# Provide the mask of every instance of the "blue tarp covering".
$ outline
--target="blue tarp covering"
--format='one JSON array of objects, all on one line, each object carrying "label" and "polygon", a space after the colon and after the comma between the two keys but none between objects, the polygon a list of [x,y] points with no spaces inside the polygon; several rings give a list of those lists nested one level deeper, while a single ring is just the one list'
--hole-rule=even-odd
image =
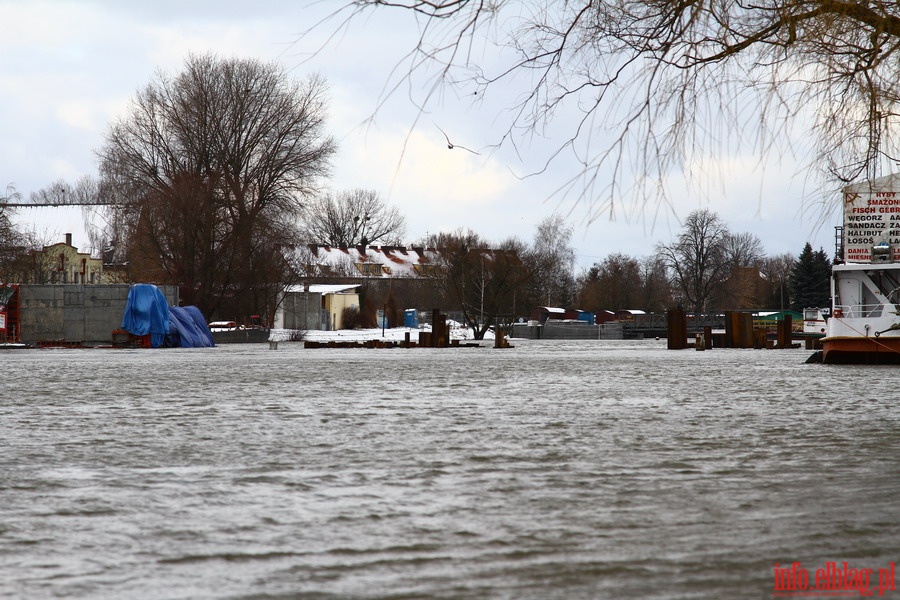
[{"label": "blue tarp covering", "polygon": [[194,306],[186,307],[169,307],[170,325],[170,333],[165,344],[172,347],[211,347],[215,345],[208,327],[200,311]]},{"label": "blue tarp covering", "polygon": [[200,311],[195,307],[169,307],[164,295],[154,284],[136,284],[130,289],[122,322],[122,329],[139,336],[150,335],[151,347],[211,347],[215,345],[208,327]]}]

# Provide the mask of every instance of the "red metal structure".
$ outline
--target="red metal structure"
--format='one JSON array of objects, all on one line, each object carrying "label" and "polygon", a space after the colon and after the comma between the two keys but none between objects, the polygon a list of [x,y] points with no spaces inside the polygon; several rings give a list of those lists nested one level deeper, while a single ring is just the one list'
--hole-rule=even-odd
[{"label": "red metal structure", "polygon": [[18,343],[20,338],[20,333],[19,286],[15,284],[0,283],[0,343]]}]

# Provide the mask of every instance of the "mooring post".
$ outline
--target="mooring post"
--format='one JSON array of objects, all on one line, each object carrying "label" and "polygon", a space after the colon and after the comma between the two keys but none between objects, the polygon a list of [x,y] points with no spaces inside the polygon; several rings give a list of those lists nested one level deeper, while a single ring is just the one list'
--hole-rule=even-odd
[{"label": "mooring post", "polygon": [[687,348],[687,328],[684,310],[677,307],[677,309],[671,309],[667,311],[667,348],[671,350],[678,350]]},{"label": "mooring post", "polygon": [[782,319],[779,323],[778,336],[778,344],[779,348],[791,348],[793,343],[792,328],[792,315],[783,315]]},{"label": "mooring post", "polygon": [[736,329],[738,325],[736,321],[734,313],[731,311],[725,311],[724,314],[725,333],[723,346],[726,348],[733,348],[737,347],[736,341],[737,337]]},{"label": "mooring post", "polygon": [[439,319],[440,321],[440,335],[437,341],[437,346],[443,348],[449,347],[449,327],[447,323],[448,318],[446,314],[441,314]]},{"label": "mooring post", "polygon": [[441,327],[440,311],[438,308],[434,308],[432,312],[432,330],[430,344],[431,347],[440,347]]}]

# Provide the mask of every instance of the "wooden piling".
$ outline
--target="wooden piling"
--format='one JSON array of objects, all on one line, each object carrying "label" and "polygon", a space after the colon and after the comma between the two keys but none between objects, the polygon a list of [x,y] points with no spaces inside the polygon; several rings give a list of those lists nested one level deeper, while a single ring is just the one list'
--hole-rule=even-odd
[{"label": "wooden piling", "polygon": [[447,323],[447,316],[448,315],[444,314],[439,315],[440,327],[440,333],[437,339],[436,343],[436,347],[444,348],[449,347],[449,327]]},{"label": "wooden piling", "polygon": [[753,347],[755,349],[765,349],[767,346],[767,331],[762,328],[756,328],[752,329]]},{"label": "wooden piling", "polygon": [[494,348],[509,348],[511,347],[507,340],[505,330],[501,327],[497,327],[495,331],[495,339]]},{"label": "wooden piling", "polygon": [[792,327],[792,319],[791,315],[783,315],[782,320],[778,322],[777,335],[777,343],[778,347],[783,349],[792,347],[793,336]]},{"label": "wooden piling", "polygon": [[671,350],[678,350],[687,348],[687,327],[685,314],[683,309],[669,309],[667,312],[667,348]]}]

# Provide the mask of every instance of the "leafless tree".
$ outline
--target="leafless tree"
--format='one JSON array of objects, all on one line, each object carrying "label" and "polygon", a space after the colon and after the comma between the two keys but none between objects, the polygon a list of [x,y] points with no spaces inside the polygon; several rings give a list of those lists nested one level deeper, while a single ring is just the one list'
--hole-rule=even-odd
[{"label": "leafless tree", "polygon": [[591,267],[582,275],[580,283],[580,300],[584,308],[596,312],[601,310],[640,309],[644,308],[640,301],[639,296],[641,285],[641,270],[640,262],[636,259],[621,253],[613,253]]},{"label": "leafless tree", "polygon": [[78,179],[74,185],[61,178],[49,185],[30,194],[30,202],[37,205],[58,206],[76,205],[87,206],[95,206],[105,203],[101,197],[99,184],[98,180],[90,176],[86,175]]},{"label": "leafless tree", "polygon": [[8,205],[18,203],[21,199],[21,194],[15,188],[14,184],[8,184],[6,189],[4,195],[0,196],[0,234],[4,239],[11,234],[14,230],[11,218],[14,213],[15,208]]},{"label": "leafless tree", "polygon": [[772,293],[767,303],[767,308],[774,309],[785,309],[790,307],[790,283],[792,270],[796,259],[791,253],[783,253],[778,255],[766,257],[762,262],[761,271],[765,278],[770,282]]},{"label": "leafless tree", "polygon": [[640,274],[641,282],[639,307],[649,312],[656,312],[665,310],[672,305],[672,282],[665,264],[658,256],[646,256],[640,260]]},{"label": "leafless tree", "polygon": [[474,232],[461,230],[453,233],[443,233],[431,236],[427,245],[438,249],[440,261],[435,279],[436,284],[452,304],[451,308],[462,310],[466,325],[473,329],[475,339],[482,339],[490,328],[507,323],[514,317],[517,310],[517,294],[529,280],[531,273],[520,257],[528,250],[522,242],[512,238],[493,246]]},{"label": "leafless tree", "polygon": [[575,296],[575,281],[574,274],[575,252],[571,244],[573,229],[561,215],[555,214],[545,218],[538,224],[532,245],[523,257],[532,272],[527,300],[534,305],[569,307]]},{"label": "leafless tree", "polygon": [[682,231],[671,244],[657,244],[657,254],[670,270],[674,282],[689,310],[703,313],[708,307],[708,302],[717,290],[731,273],[731,265],[725,244],[730,234],[726,225],[717,214],[708,209],[691,212],[685,220]]},{"label": "leafless tree", "polygon": [[[637,176],[633,197],[645,200],[665,195],[664,183],[675,170],[692,171],[691,165],[745,143],[761,157],[775,150],[796,154],[809,165],[830,192],[834,183],[874,176],[882,163],[900,158],[896,133],[900,111],[900,4],[893,1],[797,0],[746,2],[719,1],[671,2],[667,0],[543,1],[525,4],[511,0],[472,2],[456,0],[352,0],[332,15],[341,26],[363,19],[368,10],[406,10],[420,20],[420,40],[399,62],[384,92],[422,90],[413,100],[423,112],[445,98],[445,87],[452,86],[479,102],[493,94],[502,95],[504,128],[496,145],[512,145],[516,150],[532,136],[542,136],[553,129],[561,141],[546,161],[580,161],[583,175],[569,182],[571,192],[593,203],[594,214],[622,199],[629,170]],[[500,52],[484,50],[490,43],[503,47]]]},{"label": "leafless tree", "polygon": [[15,209],[7,204],[16,204],[21,200],[21,196],[13,184],[9,184],[0,199],[0,284],[11,283],[19,283],[27,280],[31,271],[29,258],[32,250],[39,248],[39,243],[33,234],[19,230],[11,220]]},{"label": "leafless tree", "polygon": [[405,219],[396,207],[388,206],[377,192],[370,190],[354,189],[337,193],[329,193],[312,199],[304,205],[301,215],[301,225],[302,235],[307,242],[337,246],[345,246],[378,244],[385,245],[400,245],[406,230]]},{"label": "leafless tree", "polygon": [[318,76],[295,83],[281,68],[253,60],[222,59],[212,55],[197,55],[188,57],[182,71],[174,76],[161,73],[135,96],[129,114],[111,125],[99,153],[103,194],[116,201],[109,222],[120,229],[108,237],[123,246],[133,278],[181,286],[183,302],[198,306],[208,318],[219,310],[227,310],[232,318],[269,314],[274,308],[271,303],[288,270],[283,250],[297,243],[296,219],[304,199],[317,194],[336,145],[324,132],[326,85]]},{"label": "leafless tree", "polygon": [[731,268],[760,267],[765,255],[761,240],[753,234],[749,233],[729,233],[723,241],[726,258],[731,264]]},{"label": "leafless tree", "polygon": [[649,256],[640,259],[620,253],[613,253],[589,268],[578,277],[578,300],[580,308],[596,312],[603,310],[638,309],[652,312],[664,310],[672,303],[672,288],[665,263],[655,256]]},{"label": "leafless tree", "polygon": [[111,244],[108,235],[117,229],[110,227],[102,227],[94,224],[95,217],[99,215],[102,219],[107,211],[103,209],[109,202],[101,193],[100,181],[95,177],[85,175],[76,180],[73,184],[61,178],[47,186],[30,194],[29,203],[35,205],[58,206],[81,206],[84,224],[89,240],[91,254],[100,254],[111,260],[110,250]]}]

